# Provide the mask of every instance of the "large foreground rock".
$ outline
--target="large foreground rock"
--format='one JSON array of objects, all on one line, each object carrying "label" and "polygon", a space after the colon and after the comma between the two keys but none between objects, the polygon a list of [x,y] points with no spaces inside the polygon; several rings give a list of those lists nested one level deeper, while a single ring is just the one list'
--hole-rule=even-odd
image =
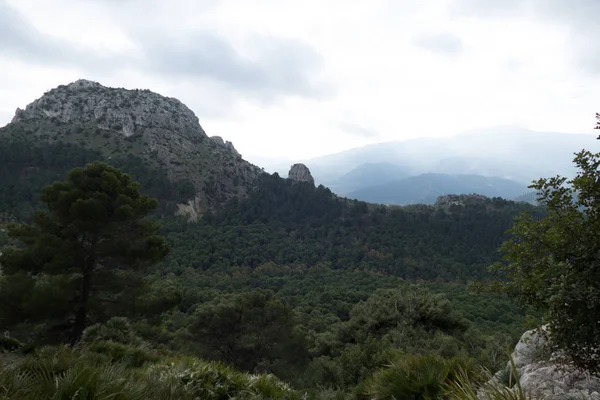
[{"label": "large foreground rock", "polygon": [[[585,371],[579,370],[568,364],[558,362],[554,354],[545,354],[544,347],[545,341],[544,332],[532,330],[524,333],[513,351],[512,356],[517,372],[520,385],[524,392],[533,399],[563,400],[570,399],[587,399],[600,400],[600,378]],[[498,384],[501,371],[495,375],[493,382]],[[511,366],[510,361],[505,369],[510,370]],[[480,392],[480,398],[485,399],[484,395]],[[518,390],[515,384],[513,390]]]}]

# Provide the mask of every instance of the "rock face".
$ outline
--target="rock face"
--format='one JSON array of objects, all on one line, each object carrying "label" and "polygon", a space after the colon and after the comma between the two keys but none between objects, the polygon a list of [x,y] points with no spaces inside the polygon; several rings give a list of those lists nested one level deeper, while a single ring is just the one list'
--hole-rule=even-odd
[{"label": "rock face", "polygon": [[290,170],[288,174],[288,179],[291,179],[295,181],[302,182],[308,182],[314,186],[314,179],[311,174],[310,171],[306,165],[299,163],[292,165]]},{"label": "rock face", "polygon": [[227,150],[236,155],[240,157],[241,157],[241,155],[235,148],[232,142],[230,141],[224,141],[222,137],[218,136],[211,136],[210,139],[221,146],[225,147]]},{"label": "rock face", "polygon": [[79,123],[92,122],[101,129],[119,132],[126,136],[130,136],[146,128],[168,129],[188,137],[207,136],[199,123],[198,119],[192,111],[177,99],[162,96],[147,90],[130,90],[105,87],[96,82],[81,79],[67,85],[63,85],[51,90],[27,106],[24,110],[18,108],[12,120],[13,123],[29,120],[42,119],[54,119],[61,123],[67,123],[74,122]]},{"label": "rock face", "polygon": [[[534,399],[544,399],[555,400],[572,398],[600,400],[600,378],[591,375],[584,371],[580,371],[569,365],[562,364],[554,360],[553,355],[544,355],[543,350],[545,339],[543,334],[535,331],[527,331],[522,336],[512,354],[520,384],[524,392]],[[499,372],[495,375],[494,380],[498,381]],[[506,368],[510,370],[510,362]]]},{"label": "rock face", "polygon": [[[177,213],[193,221],[208,210],[217,209],[231,197],[244,197],[253,186],[256,178],[263,173],[261,169],[242,159],[231,142],[225,142],[219,137],[209,138],[201,127],[195,114],[177,99],[166,97],[148,90],[131,90],[105,87],[98,83],[86,80],[79,80],[67,85],[62,85],[49,91],[23,109],[18,109],[8,128],[25,132],[27,139],[40,146],[45,142],[67,141],[87,149],[98,150],[108,158],[133,156],[141,159],[145,165],[157,170],[164,171],[171,182],[191,184],[196,195],[183,197],[177,206]],[[115,153],[115,146],[119,151]]]}]

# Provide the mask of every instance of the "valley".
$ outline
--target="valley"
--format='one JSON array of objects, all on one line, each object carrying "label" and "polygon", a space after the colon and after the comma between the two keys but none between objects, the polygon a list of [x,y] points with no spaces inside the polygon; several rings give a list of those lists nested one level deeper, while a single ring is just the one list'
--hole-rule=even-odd
[{"label": "valley", "polygon": [[[144,271],[130,291],[119,288],[114,297],[90,303],[88,327],[80,347],[61,353],[60,346],[73,324],[72,299],[55,293],[46,276],[5,275],[0,277],[0,326],[9,333],[14,345],[25,355],[37,348],[52,352],[64,363],[122,363],[135,382],[142,370],[151,385],[153,371],[173,365],[214,371],[215,376],[238,379],[251,388],[255,373],[289,383],[273,385],[275,395],[255,398],[362,398],[389,363],[425,354],[495,371],[505,368],[509,352],[526,328],[526,316],[539,319],[541,312],[495,292],[471,293],[467,287],[471,281],[490,282],[499,276],[487,269],[502,258],[497,249],[510,237],[507,231],[524,211],[536,221],[546,216],[545,208],[535,205],[527,182],[549,172],[551,162],[559,173],[574,173],[570,162],[544,160],[560,153],[565,158],[565,138],[558,134],[540,143],[534,134],[516,133],[509,137],[537,145],[543,158],[525,158],[526,145],[487,146],[489,156],[473,158],[473,152],[485,146],[478,136],[458,138],[455,142],[418,141],[359,149],[305,162],[307,166],[296,166],[288,179],[288,170],[270,173],[244,160],[230,142],[206,135],[193,111],[177,100],[148,91],[110,88],[91,81],[81,80],[52,90],[17,113],[10,124],[0,129],[0,249],[19,244],[5,233],[11,222],[31,223],[34,212],[45,207],[38,194],[43,186],[65,179],[69,170],[100,160],[131,175],[144,193],[158,200],[151,217],[172,250],[164,259]],[[569,135],[573,149],[584,142],[579,136]],[[69,284],[56,277],[56,288]]]}]

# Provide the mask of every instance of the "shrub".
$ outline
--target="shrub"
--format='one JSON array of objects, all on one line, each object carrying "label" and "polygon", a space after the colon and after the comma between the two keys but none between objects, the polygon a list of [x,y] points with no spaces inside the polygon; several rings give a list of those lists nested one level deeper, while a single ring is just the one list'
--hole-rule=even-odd
[{"label": "shrub", "polygon": [[[463,371],[459,371],[455,380],[449,383],[446,387],[446,391],[450,399],[472,400],[527,400],[532,398],[526,395],[519,383],[518,379],[515,380],[516,387],[511,388],[496,380],[492,379],[492,374],[485,370],[479,374],[477,380]],[[514,364],[509,368],[509,376],[516,376]]]},{"label": "shrub", "polygon": [[96,341],[89,346],[90,351],[108,356],[112,362],[116,362],[121,363],[128,367],[140,367],[146,363],[151,362],[156,362],[160,359],[158,355],[143,347],[127,345],[111,341]]},{"label": "shrub", "polygon": [[111,341],[124,344],[142,345],[143,341],[137,334],[131,325],[128,319],[123,317],[113,317],[104,324],[98,324],[92,325],[85,329],[82,336],[82,342],[85,344],[90,344],[96,341]]},{"label": "shrub", "polygon": [[[0,399],[36,400],[43,399],[185,400],[204,399],[208,400],[243,399],[298,399],[302,397],[272,375],[247,375],[221,363],[206,362],[190,357],[169,358],[158,364],[148,365],[143,368],[132,367],[136,363],[108,362],[105,355],[84,349],[64,347],[44,347],[11,367],[0,366]],[[105,353],[125,355],[138,350],[118,343],[96,341],[92,346]]]},{"label": "shrub", "polygon": [[149,366],[147,370],[147,376],[151,382],[156,382],[157,386],[152,390],[157,394],[157,398],[163,398],[166,394],[165,390],[175,388],[182,394],[196,398],[210,400],[228,399],[239,396],[243,398],[287,399],[292,395],[291,389],[272,375],[250,375],[239,372],[220,362],[205,362],[192,357],[175,359],[165,363]]},{"label": "shrub", "polygon": [[456,359],[445,359],[436,355],[406,355],[396,360],[386,367],[379,370],[369,379],[364,382],[357,390],[357,399],[393,400],[398,399],[440,399],[446,394],[446,387],[449,381],[455,380],[460,371],[466,371],[468,377],[473,366],[468,360]]},{"label": "shrub", "polygon": [[55,365],[51,359],[38,359],[35,363],[29,362],[26,369],[20,367],[13,369],[0,367],[0,396],[5,395],[7,399],[31,400],[36,399],[93,399],[110,398],[128,400],[142,400],[151,398],[149,390],[137,381],[131,380],[127,370],[123,366],[107,364],[99,366],[83,362],[78,362],[61,372],[54,370]]},{"label": "shrub", "polygon": [[22,343],[21,343],[17,340],[13,338],[5,336],[0,336],[0,352],[5,351],[10,351],[10,352],[19,350],[23,345]]}]

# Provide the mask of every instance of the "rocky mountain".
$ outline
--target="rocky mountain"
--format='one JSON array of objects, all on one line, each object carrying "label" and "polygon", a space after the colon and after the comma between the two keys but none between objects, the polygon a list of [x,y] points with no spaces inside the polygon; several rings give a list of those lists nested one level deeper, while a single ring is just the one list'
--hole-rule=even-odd
[{"label": "rocky mountain", "polygon": [[429,173],[415,176],[396,181],[361,189],[347,194],[349,198],[375,203],[396,205],[419,204],[434,204],[439,196],[453,194],[478,194],[490,197],[501,197],[507,199],[512,199],[526,192],[526,186],[517,182],[501,178],[476,175],[452,175],[436,173]]},{"label": "rocky mountain", "polygon": [[[135,169],[138,174],[137,179],[151,186],[162,180],[166,182],[158,196],[166,196],[176,207],[175,212],[193,221],[208,210],[217,209],[232,196],[245,196],[262,170],[242,159],[231,143],[216,136],[209,138],[202,128],[196,114],[177,99],[166,97],[148,90],[131,90],[105,87],[98,83],[86,80],[79,80],[67,85],[62,85],[49,91],[23,109],[17,109],[11,123],[0,129],[0,138],[5,149],[19,147],[15,144],[42,148],[45,152],[68,148],[85,159],[100,159],[111,162],[129,172]],[[22,172],[48,169],[38,164],[43,160],[32,159],[32,154],[15,154],[12,150],[3,160]],[[65,168],[69,167],[68,160],[64,160]],[[63,156],[55,155],[59,160]]]},{"label": "rocky mountain", "polygon": [[314,180],[308,167],[300,163],[292,165],[288,174],[288,179],[290,179],[299,182],[307,182],[314,186]]}]

